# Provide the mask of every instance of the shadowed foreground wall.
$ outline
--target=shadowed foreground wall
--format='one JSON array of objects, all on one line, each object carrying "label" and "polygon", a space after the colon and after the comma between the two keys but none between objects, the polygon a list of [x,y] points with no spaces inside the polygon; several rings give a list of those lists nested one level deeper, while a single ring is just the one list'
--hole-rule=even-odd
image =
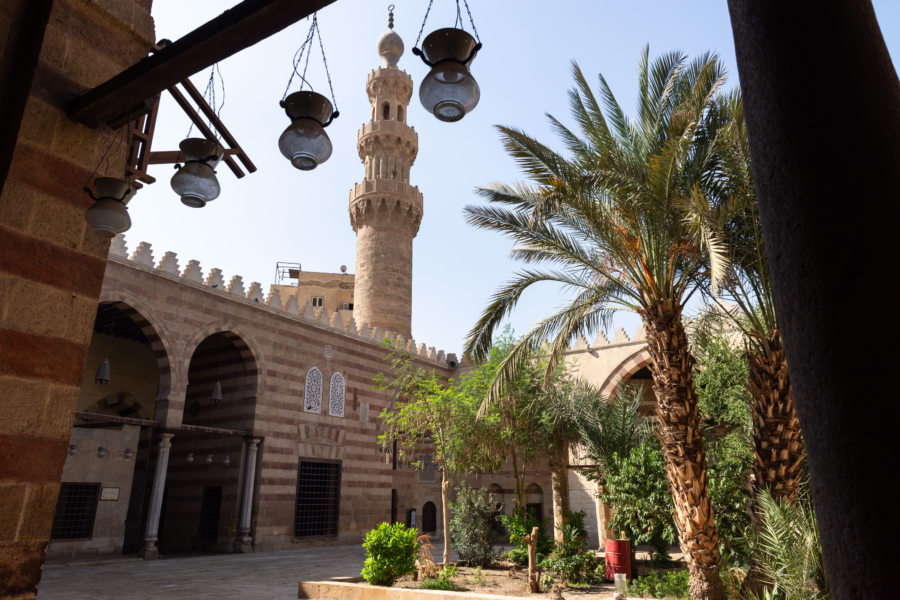
[{"label": "shadowed foreground wall", "polygon": [[[0,4],[0,132],[7,136],[0,142],[0,408],[0,598],[34,598],[40,576],[83,367],[106,262],[108,243],[87,228],[83,215],[91,200],[81,191],[113,136],[103,127],[93,131],[67,118],[65,104],[76,94],[102,82],[139,60],[155,38],[148,0],[3,0]],[[110,169],[120,171],[124,153],[113,149]]]}]

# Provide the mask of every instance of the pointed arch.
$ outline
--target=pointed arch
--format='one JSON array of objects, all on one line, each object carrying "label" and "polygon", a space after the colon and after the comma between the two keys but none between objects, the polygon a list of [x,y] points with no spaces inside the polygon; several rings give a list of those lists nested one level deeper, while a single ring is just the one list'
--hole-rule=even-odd
[{"label": "pointed arch", "polygon": [[628,379],[651,362],[649,352],[645,346],[630,355],[611,371],[601,386],[601,393],[608,397],[614,396],[617,387],[620,382]]},{"label": "pointed arch", "polygon": [[321,413],[323,378],[322,372],[318,367],[314,365],[307,370],[305,389],[304,411],[319,414]]},{"label": "pointed arch", "polygon": [[343,417],[344,415],[346,386],[346,379],[340,371],[336,371],[331,378],[329,396],[329,408],[328,413],[330,416]]}]

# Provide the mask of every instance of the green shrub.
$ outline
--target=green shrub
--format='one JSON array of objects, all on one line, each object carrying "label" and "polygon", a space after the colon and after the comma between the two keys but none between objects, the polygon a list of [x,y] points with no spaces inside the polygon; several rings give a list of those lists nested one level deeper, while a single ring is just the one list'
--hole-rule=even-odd
[{"label": "green shrub", "polygon": [[385,522],[367,533],[363,546],[367,552],[362,573],[367,582],[373,585],[379,585],[390,586],[402,577],[415,571],[415,562],[418,550],[417,538],[418,530],[414,528],[408,528],[402,523],[389,524]]},{"label": "green shrub", "polygon": [[457,490],[456,499],[449,503],[451,514],[449,528],[451,541],[461,560],[474,565],[488,566],[491,562],[493,551],[492,536],[499,518],[499,509],[486,490],[469,488],[461,485]]},{"label": "green shrub", "polygon": [[423,589],[435,590],[452,591],[456,589],[456,587],[452,580],[458,575],[458,568],[453,565],[448,565],[439,571],[437,577],[428,577],[423,580],[420,587]]},{"label": "green shrub", "polygon": [[665,474],[665,464],[662,450],[648,443],[631,450],[627,457],[613,456],[613,467],[606,480],[607,492],[603,497],[603,502],[612,508],[614,514],[608,527],[614,531],[624,530],[634,546],[644,543],[648,544],[663,557],[667,557],[667,546],[675,542],[675,530],[672,516],[674,508]]},{"label": "green shrub", "polygon": [[563,585],[591,583],[596,581],[597,566],[602,562],[596,554],[585,550],[587,535],[584,523],[585,515],[583,511],[568,514],[565,524],[561,528],[563,541],[555,547],[551,554],[540,562],[541,567],[554,573]]},{"label": "green shrub", "polygon": [[685,570],[678,571],[654,572],[646,576],[634,578],[629,584],[629,595],[633,595],[645,597],[685,600],[689,599],[689,572]]},{"label": "green shrub", "polygon": [[509,533],[509,541],[518,550],[524,550],[524,557],[522,561],[515,561],[521,564],[527,563],[527,545],[524,539],[525,535],[530,535],[533,527],[537,526],[539,529],[538,536],[537,551],[539,555],[547,555],[553,550],[553,541],[545,535],[544,522],[534,516],[521,507],[516,507],[510,516],[501,516],[501,520]]}]

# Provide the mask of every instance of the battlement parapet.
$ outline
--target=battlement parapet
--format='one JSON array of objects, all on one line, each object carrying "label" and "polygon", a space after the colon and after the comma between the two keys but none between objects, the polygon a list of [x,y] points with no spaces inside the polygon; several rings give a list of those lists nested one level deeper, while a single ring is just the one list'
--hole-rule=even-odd
[{"label": "battlement parapet", "polygon": [[[323,310],[319,311],[318,318],[310,301],[301,310],[294,295],[285,300],[281,296],[281,290],[273,284],[266,296],[260,282],[251,282],[246,291],[243,279],[240,275],[233,275],[227,285],[221,269],[211,268],[205,278],[199,260],[189,260],[182,271],[176,252],[165,252],[158,265],[155,261],[151,243],[142,242],[137,245],[134,252],[129,256],[125,236],[120,234],[111,242],[108,259],[119,264],[149,272],[184,285],[204,290],[230,300],[247,304],[259,309],[273,312],[290,319],[379,346],[383,344],[386,337],[385,332],[379,328],[370,328],[367,323],[357,324],[351,310],[340,310],[333,313]],[[438,366],[455,368],[458,364],[454,354],[445,354],[443,350],[435,351],[434,347],[426,347],[424,343],[417,345],[415,341],[398,336],[391,340],[409,351],[414,356],[424,361],[434,363]]]}]

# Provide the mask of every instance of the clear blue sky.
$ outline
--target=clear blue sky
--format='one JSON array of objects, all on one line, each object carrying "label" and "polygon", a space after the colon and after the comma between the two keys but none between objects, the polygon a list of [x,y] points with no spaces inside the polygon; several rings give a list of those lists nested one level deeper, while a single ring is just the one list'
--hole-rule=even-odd
[{"label": "clear blue sky", "polygon": [[[395,0],[395,29],[407,46],[399,66],[411,74],[416,85],[407,120],[419,133],[420,150],[410,179],[424,194],[424,218],[414,245],[412,332],[416,340],[449,352],[461,352],[464,338],[495,289],[518,268],[507,257],[511,242],[491,233],[476,230],[464,223],[463,206],[477,202],[473,188],[494,182],[512,183],[522,178],[513,162],[503,153],[493,124],[518,127],[558,148],[544,113],[568,119],[567,90],[571,87],[570,62],[576,60],[593,81],[603,72],[621,103],[630,111],[636,94],[636,64],[643,45],[649,44],[652,56],[678,48],[692,56],[709,49],[719,53],[729,73],[728,88],[738,84],[728,12],[724,1],[596,1],[468,0],[484,48],[471,66],[482,92],[479,106],[457,124],[440,123],[418,103],[418,85],[428,68],[411,52],[428,3],[423,0]],[[202,210],[184,207],[169,186],[170,164],[150,168],[158,182],[141,190],[129,205],[133,225],[127,236],[130,251],[141,241],[151,242],[157,261],[166,250],[177,251],[182,268],[189,259],[199,259],[204,269],[221,268],[227,281],[236,273],[267,288],[274,280],[276,261],[301,262],[304,270],[337,272],[342,264],[355,269],[355,239],[347,212],[349,189],[364,176],[356,148],[356,131],[370,117],[364,82],[369,71],[380,65],[374,44],[387,27],[387,3],[370,0],[339,0],[319,13],[319,22],[341,116],[327,129],[335,150],[330,160],[311,172],[296,171],[278,152],[277,139],[289,122],[279,104],[291,71],[291,60],[309,27],[305,20],[219,64],[225,83],[224,121],[259,169],[238,181],[223,164],[218,170],[223,194]],[[177,39],[236,3],[217,0],[153,0],[157,38]],[[511,322],[519,334],[563,302],[558,288],[536,288],[520,304]],[[153,150],[174,150],[190,126],[187,118],[165,93]],[[883,0],[874,4],[893,57],[900,51],[900,3]],[[456,9],[454,0],[435,0],[424,32],[452,25]],[[318,48],[310,61],[310,79],[318,92],[328,93]],[[638,324],[636,316],[624,315],[616,321],[631,334]],[[209,70],[194,75],[195,86],[204,89]],[[810,98],[841,80],[839,72]]]}]

